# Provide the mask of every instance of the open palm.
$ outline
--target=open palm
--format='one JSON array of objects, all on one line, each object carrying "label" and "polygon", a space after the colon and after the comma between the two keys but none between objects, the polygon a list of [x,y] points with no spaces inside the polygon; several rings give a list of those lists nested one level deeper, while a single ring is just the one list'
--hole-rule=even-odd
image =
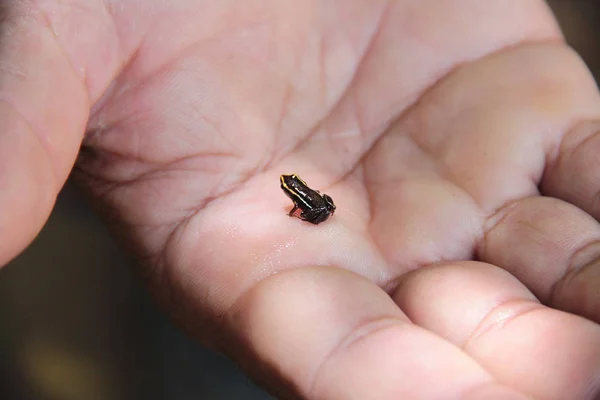
[{"label": "open palm", "polygon": [[[141,261],[142,271],[161,302],[198,339],[226,353],[279,397],[318,399],[408,399],[489,398],[591,399],[598,394],[600,378],[600,276],[599,125],[600,97],[586,67],[564,43],[548,9],[542,0],[386,1],[360,0],[344,1],[82,1],[31,1],[7,7],[2,53],[0,175],[1,231],[0,260],[3,264],[29,243],[44,221],[74,163],[73,177],[85,188],[122,244]],[[279,187],[279,174],[298,173],[312,187],[333,197],[338,208],[334,216],[318,226],[285,215],[293,206]]]}]

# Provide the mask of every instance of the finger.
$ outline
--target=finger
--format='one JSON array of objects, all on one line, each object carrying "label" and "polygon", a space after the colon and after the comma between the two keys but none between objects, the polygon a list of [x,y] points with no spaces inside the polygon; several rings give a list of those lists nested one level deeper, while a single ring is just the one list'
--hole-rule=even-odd
[{"label": "finger", "polygon": [[[541,186],[542,193],[565,200],[583,209],[598,220],[600,219],[600,123],[596,120],[583,122],[577,125],[569,132],[565,136],[561,143],[551,150],[549,159]],[[565,277],[556,285],[552,299],[555,306],[584,315],[600,322],[600,292],[597,288],[600,284],[600,241],[596,241],[585,248],[580,250],[581,256],[573,259],[574,266],[569,269]]]},{"label": "finger", "polygon": [[[317,268],[306,267],[287,271],[268,278],[257,285],[237,301],[230,319],[239,340],[253,351],[244,364],[251,373],[260,380],[273,383],[273,375],[289,383],[292,391],[276,393],[284,398],[331,399],[381,399],[415,398],[422,399],[455,398],[490,398],[485,396],[495,394],[507,399],[522,398],[519,394],[497,383],[478,365],[458,349],[436,336],[414,325],[404,316],[386,293],[362,277],[340,269],[323,267]],[[259,373],[257,363],[265,368]]]},{"label": "finger", "polygon": [[545,304],[582,315],[600,323],[600,293],[597,289],[600,285],[600,224],[579,208],[559,200],[541,197],[532,197],[512,203],[497,212],[485,225],[485,233],[477,246],[477,255],[480,260],[502,267],[519,279]]},{"label": "finger", "polygon": [[562,199],[578,206],[600,220],[600,120],[594,120],[579,123],[565,135],[563,140],[549,151],[550,155],[541,187],[542,193]]},{"label": "finger", "polygon": [[75,74],[69,61],[59,47],[52,32],[47,26],[42,16],[33,12],[25,14],[14,7],[6,10],[6,18],[3,22],[0,49],[0,233],[0,265],[4,265],[29,243],[42,226],[50,212],[57,194],[67,177],[76,155],[80,139],[84,129],[89,107],[87,92],[81,80]]},{"label": "finger", "polygon": [[394,295],[395,300],[413,322],[449,340],[463,349],[500,381],[537,399],[592,399],[600,393],[600,326],[586,319],[542,306],[522,284],[504,270],[483,263],[463,262],[459,263],[433,266],[415,271],[405,276]]}]

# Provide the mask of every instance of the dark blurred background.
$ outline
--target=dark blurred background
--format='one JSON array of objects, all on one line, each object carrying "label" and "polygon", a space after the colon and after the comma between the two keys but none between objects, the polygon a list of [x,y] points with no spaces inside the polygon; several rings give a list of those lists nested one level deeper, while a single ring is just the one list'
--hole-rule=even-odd
[{"label": "dark blurred background", "polygon": [[[0,273],[0,400],[110,400],[133,399],[161,400],[216,399],[269,399],[227,360],[197,345],[172,326],[163,313],[157,310],[129,264],[115,247],[104,228],[75,190],[68,185],[61,194],[53,214],[43,231],[28,249]],[[555,0],[549,2],[555,11],[568,39],[584,58],[596,75],[600,77],[600,55],[597,42],[600,37],[600,0]]]}]

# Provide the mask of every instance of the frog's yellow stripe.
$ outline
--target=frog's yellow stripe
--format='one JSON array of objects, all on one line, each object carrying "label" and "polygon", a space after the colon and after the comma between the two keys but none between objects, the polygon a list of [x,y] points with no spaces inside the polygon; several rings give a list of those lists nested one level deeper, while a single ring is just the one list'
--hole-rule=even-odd
[{"label": "frog's yellow stripe", "polygon": [[[293,189],[288,186],[285,182],[283,176],[281,176],[280,179],[282,185],[288,192],[292,193],[297,200],[301,202],[307,207],[312,210],[312,206],[304,200],[302,196]],[[299,177],[298,179],[305,184]]]}]

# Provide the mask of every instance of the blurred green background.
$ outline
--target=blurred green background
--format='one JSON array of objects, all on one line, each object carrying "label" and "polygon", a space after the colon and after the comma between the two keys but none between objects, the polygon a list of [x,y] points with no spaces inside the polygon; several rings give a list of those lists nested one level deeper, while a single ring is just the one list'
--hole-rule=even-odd
[{"label": "blurred green background", "polygon": [[[55,209],[47,225],[32,245],[0,273],[0,400],[110,400],[133,399],[161,400],[264,399],[269,398],[227,360],[195,344],[172,326],[163,313],[157,310],[127,261],[114,245],[103,227],[74,189],[68,185],[61,194]],[[555,11],[569,41],[582,55],[596,76],[600,76],[600,59],[597,41],[600,36],[600,1],[555,0],[549,2]]]}]

